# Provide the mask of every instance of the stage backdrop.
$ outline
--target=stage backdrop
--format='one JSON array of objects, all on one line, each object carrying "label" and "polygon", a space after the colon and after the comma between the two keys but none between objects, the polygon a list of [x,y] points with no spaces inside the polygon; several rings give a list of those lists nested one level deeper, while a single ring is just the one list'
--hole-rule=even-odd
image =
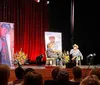
[{"label": "stage backdrop", "polygon": [[0,60],[1,62],[0,63],[7,64],[10,66],[12,65],[14,50],[14,23],[2,22],[0,22]]},{"label": "stage backdrop", "polygon": [[60,54],[61,56],[62,50],[62,34],[59,32],[45,32],[45,43],[46,53],[46,57],[49,58],[57,58]]},{"label": "stage backdrop", "polygon": [[[30,59],[30,62],[34,63],[36,61],[36,57],[42,54],[46,55],[45,54],[45,46],[44,33],[46,30],[47,32],[49,27],[48,22],[48,6],[50,5],[46,4],[46,0],[40,0],[40,1],[38,4],[36,1],[32,0],[2,0],[0,3],[0,21],[6,22],[10,22],[14,23],[14,53],[18,52],[20,49],[21,47],[22,49],[25,53],[26,54],[28,54],[28,58]],[[46,58],[45,56],[43,59],[44,63],[46,59]]]}]

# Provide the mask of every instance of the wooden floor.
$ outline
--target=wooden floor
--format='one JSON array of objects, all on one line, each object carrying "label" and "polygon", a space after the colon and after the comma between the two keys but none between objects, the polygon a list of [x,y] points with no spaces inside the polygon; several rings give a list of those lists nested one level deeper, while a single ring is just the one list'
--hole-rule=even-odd
[{"label": "wooden floor", "polygon": [[[25,70],[27,68],[31,68],[35,69],[35,70],[43,75],[44,80],[51,79],[51,70],[56,66],[45,66],[47,65],[42,66],[30,65],[24,65],[26,66],[22,66]],[[82,74],[84,78],[85,74],[88,74],[89,73],[91,69],[98,67],[99,69],[99,66],[90,66],[90,67],[86,65],[81,66],[79,67],[82,68]],[[11,74],[9,80],[10,81],[15,80],[16,79],[14,71],[14,69],[17,67],[13,66],[15,67],[11,67]],[[70,79],[74,78],[73,77],[72,70],[72,68],[67,68],[64,66],[60,66],[61,68],[68,71],[69,73]]]}]

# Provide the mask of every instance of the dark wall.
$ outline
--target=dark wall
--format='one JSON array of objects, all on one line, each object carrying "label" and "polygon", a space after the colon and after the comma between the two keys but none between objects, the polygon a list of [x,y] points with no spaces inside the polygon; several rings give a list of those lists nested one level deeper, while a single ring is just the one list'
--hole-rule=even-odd
[{"label": "dark wall", "polygon": [[[82,52],[84,56],[84,65],[86,62],[86,58],[89,54],[94,53],[96,53],[97,54],[98,43],[97,40],[98,42],[97,36],[98,38],[97,33],[98,35],[97,31],[98,33],[97,28],[97,10],[98,12],[97,7],[97,2],[95,2],[91,0],[92,1],[88,0],[90,1],[82,0],[83,1],[79,0],[76,0],[75,3],[75,25],[74,38],[74,42],[79,44],[80,48],[80,49]],[[94,64],[99,64],[98,57],[98,56],[99,55],[95,56],[94,60]]]},{"label": "dark wall", "polygon": [[70,46],[70,16],[69,18],[70,14],[70,0],[63,0],[61,3],[61,0],[51,0],[50,4],[49,5],[49,30],[52,31],[58,32],[62,32],[62,42],[63,50],[69,50]]},{"label": "dark wall", "polygon": [[[98,50],[98,45],[99,37],[98,35],[99,31],[97,31],[97,13],[98,15],[97,4],[99,2],[95,2],[90,0],[86,1],[88,0],[74,0],[75,2],[75,22],[73,38],[73,42],[79,45],[79,49],[80,49],[84,57],[84,59],[82,63],[82,64],[86,64],[86,58],[89,54],[94,53],[96,53],[96,55],[94,59],[94,64],[99,64],[99,58],[97,48]],[[63,37],[62,35],[63,41],[62,39],[63,51],[64,49],[66,50],[70,50],[71,46],[72,48],[71,33],[71,28],[70,24],[71,26],[70,20],[71,0],[52,0],[50,4],[49,5],[49,27],[50,31],[58,31],[62,32]]]}]

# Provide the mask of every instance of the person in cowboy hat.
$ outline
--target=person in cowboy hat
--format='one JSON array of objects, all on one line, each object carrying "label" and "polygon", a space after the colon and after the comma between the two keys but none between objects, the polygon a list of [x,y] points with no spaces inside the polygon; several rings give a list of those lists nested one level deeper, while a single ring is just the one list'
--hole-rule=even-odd
[{"label": "person in cowboy hat", "polygon": [[76,44],[74,44],[73,47],[74,48],[70,50],[70,55],[72,56],[72,60],[71,58],[72,62],[75,62],[76,60],[76,66],[81,65],[81,60],[83,60],[83,56],[79,49],[79,46]]}]

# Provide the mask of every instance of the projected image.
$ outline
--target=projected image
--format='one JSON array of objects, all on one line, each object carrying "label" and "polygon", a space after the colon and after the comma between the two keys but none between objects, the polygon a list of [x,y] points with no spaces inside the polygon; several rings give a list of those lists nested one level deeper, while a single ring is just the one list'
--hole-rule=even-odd
[{"label": "projected image", "polygon": [[10,66],[12,66],[12,59],[14,52],[14,24],[13,23],[1,22],[0,23],[0,63],[2,64],[6,64]]},{"label": "projected image", "polygon": [[45,44],[46,50],[47,58],[56,58],[61,55],[62,51],[62,44],[61,33],[57,32],[45,32]]}]

